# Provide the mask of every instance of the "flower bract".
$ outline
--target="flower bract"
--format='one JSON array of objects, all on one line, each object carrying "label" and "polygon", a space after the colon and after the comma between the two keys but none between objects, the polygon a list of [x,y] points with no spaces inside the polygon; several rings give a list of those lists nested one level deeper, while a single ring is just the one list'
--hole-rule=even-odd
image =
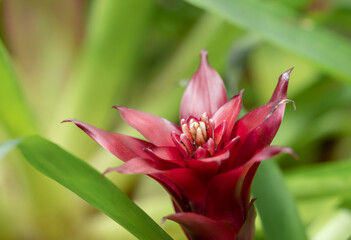
[{"label": "flower bract", "polygon": [[110,133],[80,121],[73,119],[64,120],[74,123],[98,143],[125,163],[117,167],[109,169],[105,172],[115,171],[126,174],[146,174],[161,184],[171,196],[174,207],[175,214],[163,218],[178,222],[183,228],[189,239],[198,240],[208,240],[212,239],[223,240],[251,240],[254,236],[255,211],[253,202],[250,198],[250,190],[255,173],[261,161],[271,158],[280,153],[294,154],[290,148],[270,145],[277,132],[282,120],[287,101],[287,90],[291,68],[281,75],[271,98],[268,103],[249,112],[238,120],[242,104],[243,91],[228,100],[222,79],[216,71],[208,65],[207,53],[204,49],[201,53],[200,66],[189,82],[181,102],[179,126],[165,119],[150,114],[124,107],[116,106],[125,122],[141,133],[147,141],[116,133]]}]

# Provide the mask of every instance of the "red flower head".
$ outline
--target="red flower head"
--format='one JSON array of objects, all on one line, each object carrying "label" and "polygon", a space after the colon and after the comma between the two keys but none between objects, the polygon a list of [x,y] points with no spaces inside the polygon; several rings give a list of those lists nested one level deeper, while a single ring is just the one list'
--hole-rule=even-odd
[{"label": "red flower head", "polygon": [[120,111],[124,120],[143,135],[149,141],[146,141],[115,133],[110,133],[74,119],[66,120],[74,123],[98,143],[124,162],[121,166],[109,169],[105,172],[115,171],[128,174],[146,174],[158,181],[171,195],[176,213],[164,218],[175,221],[182,225],[189,239],[198,240],[208,240],[213,239],[222,240],[248,240],[253,239],[255,214],[253,200],[250,201],[250,190],[253,178],[260,162],[283,152],[293,154],[290,148],[274,146],[270,145],[280,125],[284,113],[288,83],[291,69],[283,73],[280,77],[276,88],[269,102],[265,105],[255,109],[237,120],[241,108],[243,91],[227,101],[226,92],[221,78],[217,72],[208,65],[207,58],[207,52],[203,50],[201,54],[201,62],[198,70],[191,79],[186,89],[181,103],[180,118],[180,127],[165,119],[146,113],[123,107],[114,107]]}]

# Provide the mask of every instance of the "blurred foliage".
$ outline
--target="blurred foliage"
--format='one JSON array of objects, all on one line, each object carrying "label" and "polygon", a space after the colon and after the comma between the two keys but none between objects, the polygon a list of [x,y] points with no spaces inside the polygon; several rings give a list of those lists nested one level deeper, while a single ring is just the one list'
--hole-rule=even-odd
[{"label": "blurred foliage", "polygon": [[[351,235],[351,167],[350,163],[351,151],[351,71],[351,3],[347,0],[264,0],[240,0],[236,1],[222,0],[133,0],[129,1],[115,0],[94,1],[72,0],[1,0],[0,5],[1,12],[0,75],[0,142],[33,134],[39,134],[88,162],[101,172],[121,163],[72,125],[58,125],[65,118],[77,118],[106,130],[140,136],[124,124],[117,112],[110,108],[114,105],[123,105],[164,117],[177,123],[180,99],[186,83],[198,65],[200,49],[208,48],[210,64],[223,76],[230,97],[245,87],[244,106],[248,111],[263,104],[269,99],[279,75],[290,67],[295,66],[291,76],[288,97],[296,102],[297,110],[288,105],[284,119],[274,144],[291,146],[300,157],[296,160],[283,155],[276,159],[283,171],[287,186],[296,203],[309,239],[320,240],[342,240]],[[76,196],[29,166],[19,152],[11,152],[0,163],[0,239],[135,239],[131,234]],[[116,184],[158,223],[173,210],[166,193],[154,182],[144,177],[139,178],[110,173],[109,178]],[[174,239],[185,239],[176,223],[166,222],[163,227]],[[262,224],[258,218],[256,239],[266,239]],[[4,154],[15,142],[0,145],[0,155]]]}]

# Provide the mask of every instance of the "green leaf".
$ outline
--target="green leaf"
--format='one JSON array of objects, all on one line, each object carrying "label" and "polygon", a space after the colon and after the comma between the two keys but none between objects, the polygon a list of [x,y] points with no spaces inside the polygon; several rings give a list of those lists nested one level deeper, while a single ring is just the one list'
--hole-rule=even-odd
[{"label": "green leaf", "polygon": [[67,188],[98,209],[103,212],[130,232],[139,239],[151,240],[158,239],[171,239],[154,221],[124,194],[110,181],[86,163],[60,148],[56,145],[38,136],[25,138],[18,146],[27,160],[31,164],[41,172]]},{"label": "green leaf", "polygon": [[1,40],[0,41],[0,123],[4,125],[6,132],[12,137],[18,137],[26,135],[36,133],[36,127],[34,121],[30,112],[27,104],[22,93],[17,79],[12,69],[11,65],[10,60]]},{"label": "green leaf", "polygon": [[257,33],[267,40],[281,47],[305,57],[320,66],[331,72],[341,76],[340,80],[351,83],[351,68],[348,66],[351,61],[351,43],[345,38],[337,34],[316,25],[312,20],[306,19],[298,19],[298,13],[274,1],[272,3],[253,0],[238,0],[234,1],[230,0],[185,0],[196,6],[217,14],[233,24],[240,26],[246,29]]},{"label": "green leaf", "polygon": [[292,196],[285,186],[283,176],[277,165],[272,161],[265,161],[260,166],[255,177],[252,192],[253,197],[257,199],[255,203],[261,219],[266,237],[267,239],[274,240],[302,240],[307,239],[305,231],[299,216]]},{"label": "green leaf", "polygon": [[285,178],[288,186],[290,190],[291,190],[295,197],[300,198],[307,198],[329,196],[335,196],[350,195],[351,183],[351,159],[349,160],[344,160],[340,161],[332,162],[306,167],[302,167],[298,169],[291,170],[285,174]]}]

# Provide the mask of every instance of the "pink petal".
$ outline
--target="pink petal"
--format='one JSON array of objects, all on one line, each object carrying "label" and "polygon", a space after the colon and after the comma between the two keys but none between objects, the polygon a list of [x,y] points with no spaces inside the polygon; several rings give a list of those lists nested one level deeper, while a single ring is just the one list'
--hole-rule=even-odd
[{"label": "pink petal", "polygon": [[[233,131],[232,136],[240,136],[241,139],[239,147],[232,152],[233,159],[223,166],[221,170],[224,172],[243,164],[251,158],[258,150],[267,146],[271,143],[279,128],[283,117],[286,101],[286,94],[289,77],[291,70],[291,68],[280,76],[277,86],[269,103],[265,105],[255,109],[244,116],[244,117],[237,121]],[[238,150],[238,152],[234,152]]]},{"label": "pink petal", "polygon": [[210,155],[211,156],[213,156],[215,154],[216,148],[214,140],[211,138],[209,138],[207,142],[202,146]]},{"label": "pink petal", "polygon": [[176,125],[169,121],[151,114],[146,113],[132,109],[116,106],[115,108],[119,110],[123,119],[128,124],[134,128],[139,132],[147,139],[154,144],[158,146],[175,146],[171,138],[171,132],[173,131],[180,134],[180,128]]},{"label": "pink petal", "polygon": [[125,174],[152,174],[159,173],[166,170],[179,168],[180,167],[176,164],[171,162],[163,161],[156,161],[154,160],[137,157],[132,159],[117,167],[108,169],[103,173],[105,174],[109,172],[114,171]]},{"label": "pink petal", "polygon": [[246,139],[242,144],[236,156],[235,163],[233,163],[232,167],[238,166],[248,161],[258,150],[270,145],[278,130],[283,116],[285,107],[285,103],[280,105],[271,116],[264,120],[263,122],[250,132]]},{"label": "pink petal", "polygon": [[179,151],[186,160],[189,156],[188,155],[188,151],[185,145],[181,142],[180,138],[180,134],[178,134],[173,131],[172,133],[171,131],[171,138],[174,144]]},{"label": "pink petal", "polygon": [[251,132],[253,130],[264,121],[266,117],[274,108],[275,104],[273,103],[269,103],[265,105],[257,108],[251,111],[238,120],[235,125],[231,137],[240,136],[241,140],[241,142],[245,142],[244,141]]},{"label": "pink petal", "polygon": [[186,136],[183,132],[180,136],[180,140],[181,142],[185,147],[188,154],[189,155],[191,155],[194,150],[196,149],[194,145],[191,142]]},{"label": "pink petal", "polygon": [[222,142],[223,144],[225,134],[227,131],[227,123],[228,122],[224,121],[219,125],[217,126],[214,132],[214,140],[217,147],[217,149],[220,149],[221,147]]},{"label": "pink petal", "polygon": [[216,154],[215,156],[202,158],[196,159],[197,160],[201,162],[206,163],[212,162],[221,163],[223,161],[228,159],[230,155],[230,153],[231,152],[227,151],[225,152],[224,152],[220,154]]},{"label": "pink petal", "polygon": [[283,99],[286,99],[287,95],[287,91],[290,75],[290,74],[293,69],[293,67],[283,73],[279,78],[278,84],[270,100],[270,102],[274,102],[279,101]]},{"label": "pink petal", "polygon": [[190,81],[184,93],[181,104],[180,113],[180,119],[186,119],[190,116],[195,116],[198,118],[201,114],[205,112],[212,116],[221,106],[227,102],[226,91],[222,80],[218,73],[212,68],[208,65],[207,56],[207,51],[203,50],[201,52],[201,60],[199,68],[193,76]]},{"label": "pink petal", "polygon": [[288,147],[284,147],[273,145],[274,146],[270,146],[266,147],[254,155],[248,162],[249,163],[261,162],[261,161],[272,158],[277,155],[283,153],[289,154],[294,157],[297,158],[297,156],[294,151],[290,148]]},{"label": "pink petal", "polygon": [[177,147],[154,147],[152,148],[148,148],[147,152],[148,151],[151,151],[153,154],[159,158],[166,160],[174,161],[179,160],[183,160],[183,156],[180,153]]},{"label": "pink petal", "polygon": [[94,140],[103,147],[109,151],[118,158],[123,161],[127,161],[130,159],[137,157],[149,157],[143,150],[145,148],[150,148],[155,146],[148,142],[128,136],[120,134],[114,133],[110,133],[105,131],[83,122],[73,119],[67,119],[62,122],[72,122],[75,124],[91,137]]},{"label": "pink petal", "polygon": [[[244,116],[240,119],[239,119],[235,125],[232,136],[237,136],[238,134],[241,138],[242,143],[245,139],[251,132],[254,129],[263,122],[266,118],[274,109],[280,101],[286,99],[290,73],[291,73],[292,69],[290,69],[283,73],[280,77],[278,83],[270,101],[265,105],[255,109],[251,111]],[[284,112],[284,108],[280,107],[281,111],[280,112],[281,116],[278,115],[280,118]],[[282,106],[286,106],[283,103]]]},{"label": "pink petal", "polygon": [[176,222],[182,225],[186,230],[189,235],[190,235],[191,239],[202,240],[232,240],[235,238],[236,234],[235,230],[231,227],[229,223],[225,222],[221,222],[215,221],[207,217],[198,214],[192,213],[177,213],[166,217],[163,219],[168,219]]},{"label": "pink petal", "polygon": [[239,94],[235,96],[225,104],[219,108],[213,116],[212,118],[215,122],[217,126],[223,122],[224,121],[228,122],[227,123],[227,130],[225,135],[224,140],[225,141],[229,138],[234,126],[241,109],[242,101],[242,99],[243,89]]},{"label": "pink petal", "polygon": [[240,136],[236,136],[236,137],[232,139],[229,141],[227,141],[223,147],[224,148],[220,151],[222,152],[229,151],[227,150],[231,150],[235,147],[236,149],[240,141]]},{"label": "pink petal", "polygon": [[148,160],[149,159],[154,161],[158,164],[174,164],[169,166],[174,166],[171,168],[176,168],[175,166],[183,168],[187,167],[186,166],[186,161],[183,159],[176,159],[174,160],[164,159],[159,156],[156,149],[157,149],[157,147],[153,150],[150,148],[144,148],[145,154],[146,152],[149,156]]}]

